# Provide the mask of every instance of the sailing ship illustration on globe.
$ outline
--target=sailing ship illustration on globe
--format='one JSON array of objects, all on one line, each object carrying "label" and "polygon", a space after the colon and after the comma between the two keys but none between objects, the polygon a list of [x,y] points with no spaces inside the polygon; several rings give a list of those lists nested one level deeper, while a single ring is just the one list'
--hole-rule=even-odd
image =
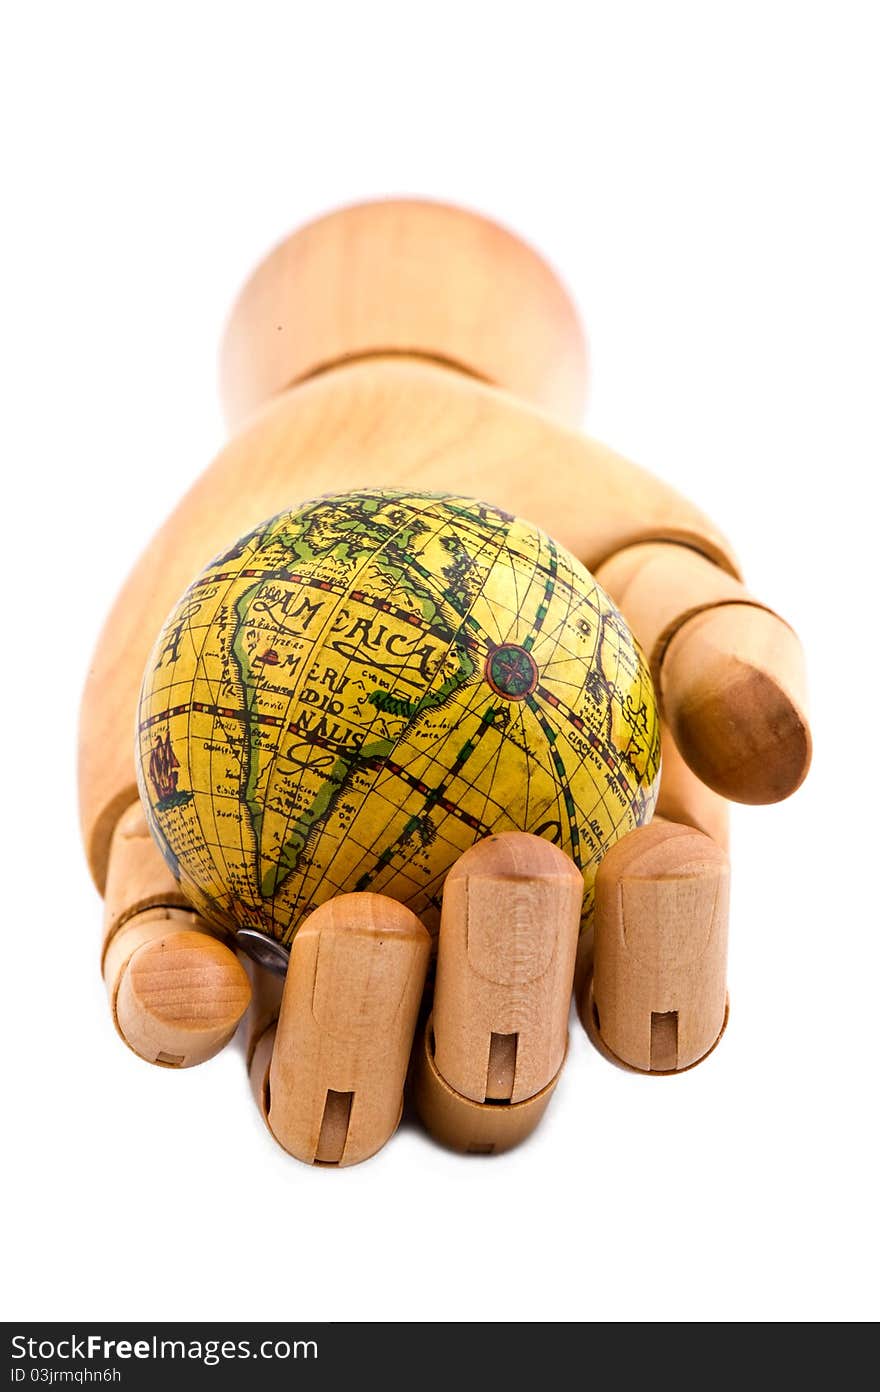
[{"label": "sailing ship illustration on globe", "polygon": [[160,812],[165,812],[172,808],[182,806],[192,800],[193,792],[178,789],[180,763],[173,750],[169,730],[163,740],[161,736],[157,736],[150,754],[148,766],[149,777],[156,795],[156,809]]}]

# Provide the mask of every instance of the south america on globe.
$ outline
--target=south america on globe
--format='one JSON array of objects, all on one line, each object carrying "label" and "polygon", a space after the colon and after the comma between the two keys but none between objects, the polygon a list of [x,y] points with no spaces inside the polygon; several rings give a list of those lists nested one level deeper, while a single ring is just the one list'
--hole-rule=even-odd
[{"label": "south america on globe", "polygon": [[446,871],[473,842],[496,831],[525,830],[555,841],[585,876],[584,923],[590,919],[595,874],[604,852],[626,832],[651,819],[661,763],[658,719],[648,666],[619,612],[582,564],[536,527],[488,505],[463,497],[377,488],[318,498],[261,524],[205,567],[171,613],[149,656],[139,702],[136,759],[140,791],[152,831],[184,893],[203,917],[232,933],[261,934],[286,946],[309,911],[337,893],[368,890],[401,899],[436,934]]}]

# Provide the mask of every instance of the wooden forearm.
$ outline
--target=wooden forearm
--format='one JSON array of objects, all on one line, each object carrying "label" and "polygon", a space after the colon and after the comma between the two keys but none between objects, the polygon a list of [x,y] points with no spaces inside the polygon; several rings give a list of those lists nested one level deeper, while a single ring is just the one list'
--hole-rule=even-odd
[{"label": "wooden forearm", "polygon": [[445,365],[485,383],[497,385],[575,426],[581,422],[586,392],[587,354],[582,327],[572,302],[550,267],[524,242],[501,227],[460,208],[418,200],[384,200],[341,209],[304,226],[270,252],[246,283],[230,316],[221,357],[222,389],[230,430],[235,430],[268,399],[341,363],[394,354]]}]

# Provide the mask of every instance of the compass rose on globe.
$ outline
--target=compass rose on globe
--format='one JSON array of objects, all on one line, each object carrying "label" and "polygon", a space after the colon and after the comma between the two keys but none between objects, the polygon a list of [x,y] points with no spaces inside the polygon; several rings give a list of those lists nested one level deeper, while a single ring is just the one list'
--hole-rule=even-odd
[{"label": "compass rose on globe", "polygon": [[495,693],[510,700],[521,701],[536,689],[538,682],[538,670],[535,662],[525,645],[507,643],[494,648],[489,654],[485,669],[486,680]]}]

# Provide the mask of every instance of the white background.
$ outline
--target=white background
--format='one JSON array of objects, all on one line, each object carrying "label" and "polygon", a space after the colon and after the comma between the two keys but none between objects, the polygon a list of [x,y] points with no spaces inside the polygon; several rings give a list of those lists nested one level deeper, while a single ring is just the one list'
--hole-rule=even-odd
[{"label": "white background", "polygon": [[[7,1318],[818,1320],[876,1316],[878,959],[876,890],[877,674],[878,257],[876,7],[849,3],[539,4],[251,3],[9,6],[0,43],[2,126],[2,737],[4,1176]],[[486,1163],[456,1159],[407,1126],[375,1161],[344,1172],[311,1171],[276,1150],[253,1110],[237,1045],[205,1067],[178,1074],[147,1067],[122,1048],[111,1028],[97,968],[100,910],[78,843],[74,773],[78,697],[97,629],[127,568],[178,495],[224,441],[215,385],[216,347],[230,299],[256,259],[287,229],[343,201],[390,193],[426,194],[474,206],[515,228],[554,261],[584,312],[594,355],[589,431],[690,492],[733,538],[753,588],[800,629],[810,660],[816,752],[810,781],[791,802],[735,815],[730,1030],[707,1064],[675,1080],[640,1079],[608,1067],[574,1025],[568,1067],[542,1131],[518,1153]]]}]

